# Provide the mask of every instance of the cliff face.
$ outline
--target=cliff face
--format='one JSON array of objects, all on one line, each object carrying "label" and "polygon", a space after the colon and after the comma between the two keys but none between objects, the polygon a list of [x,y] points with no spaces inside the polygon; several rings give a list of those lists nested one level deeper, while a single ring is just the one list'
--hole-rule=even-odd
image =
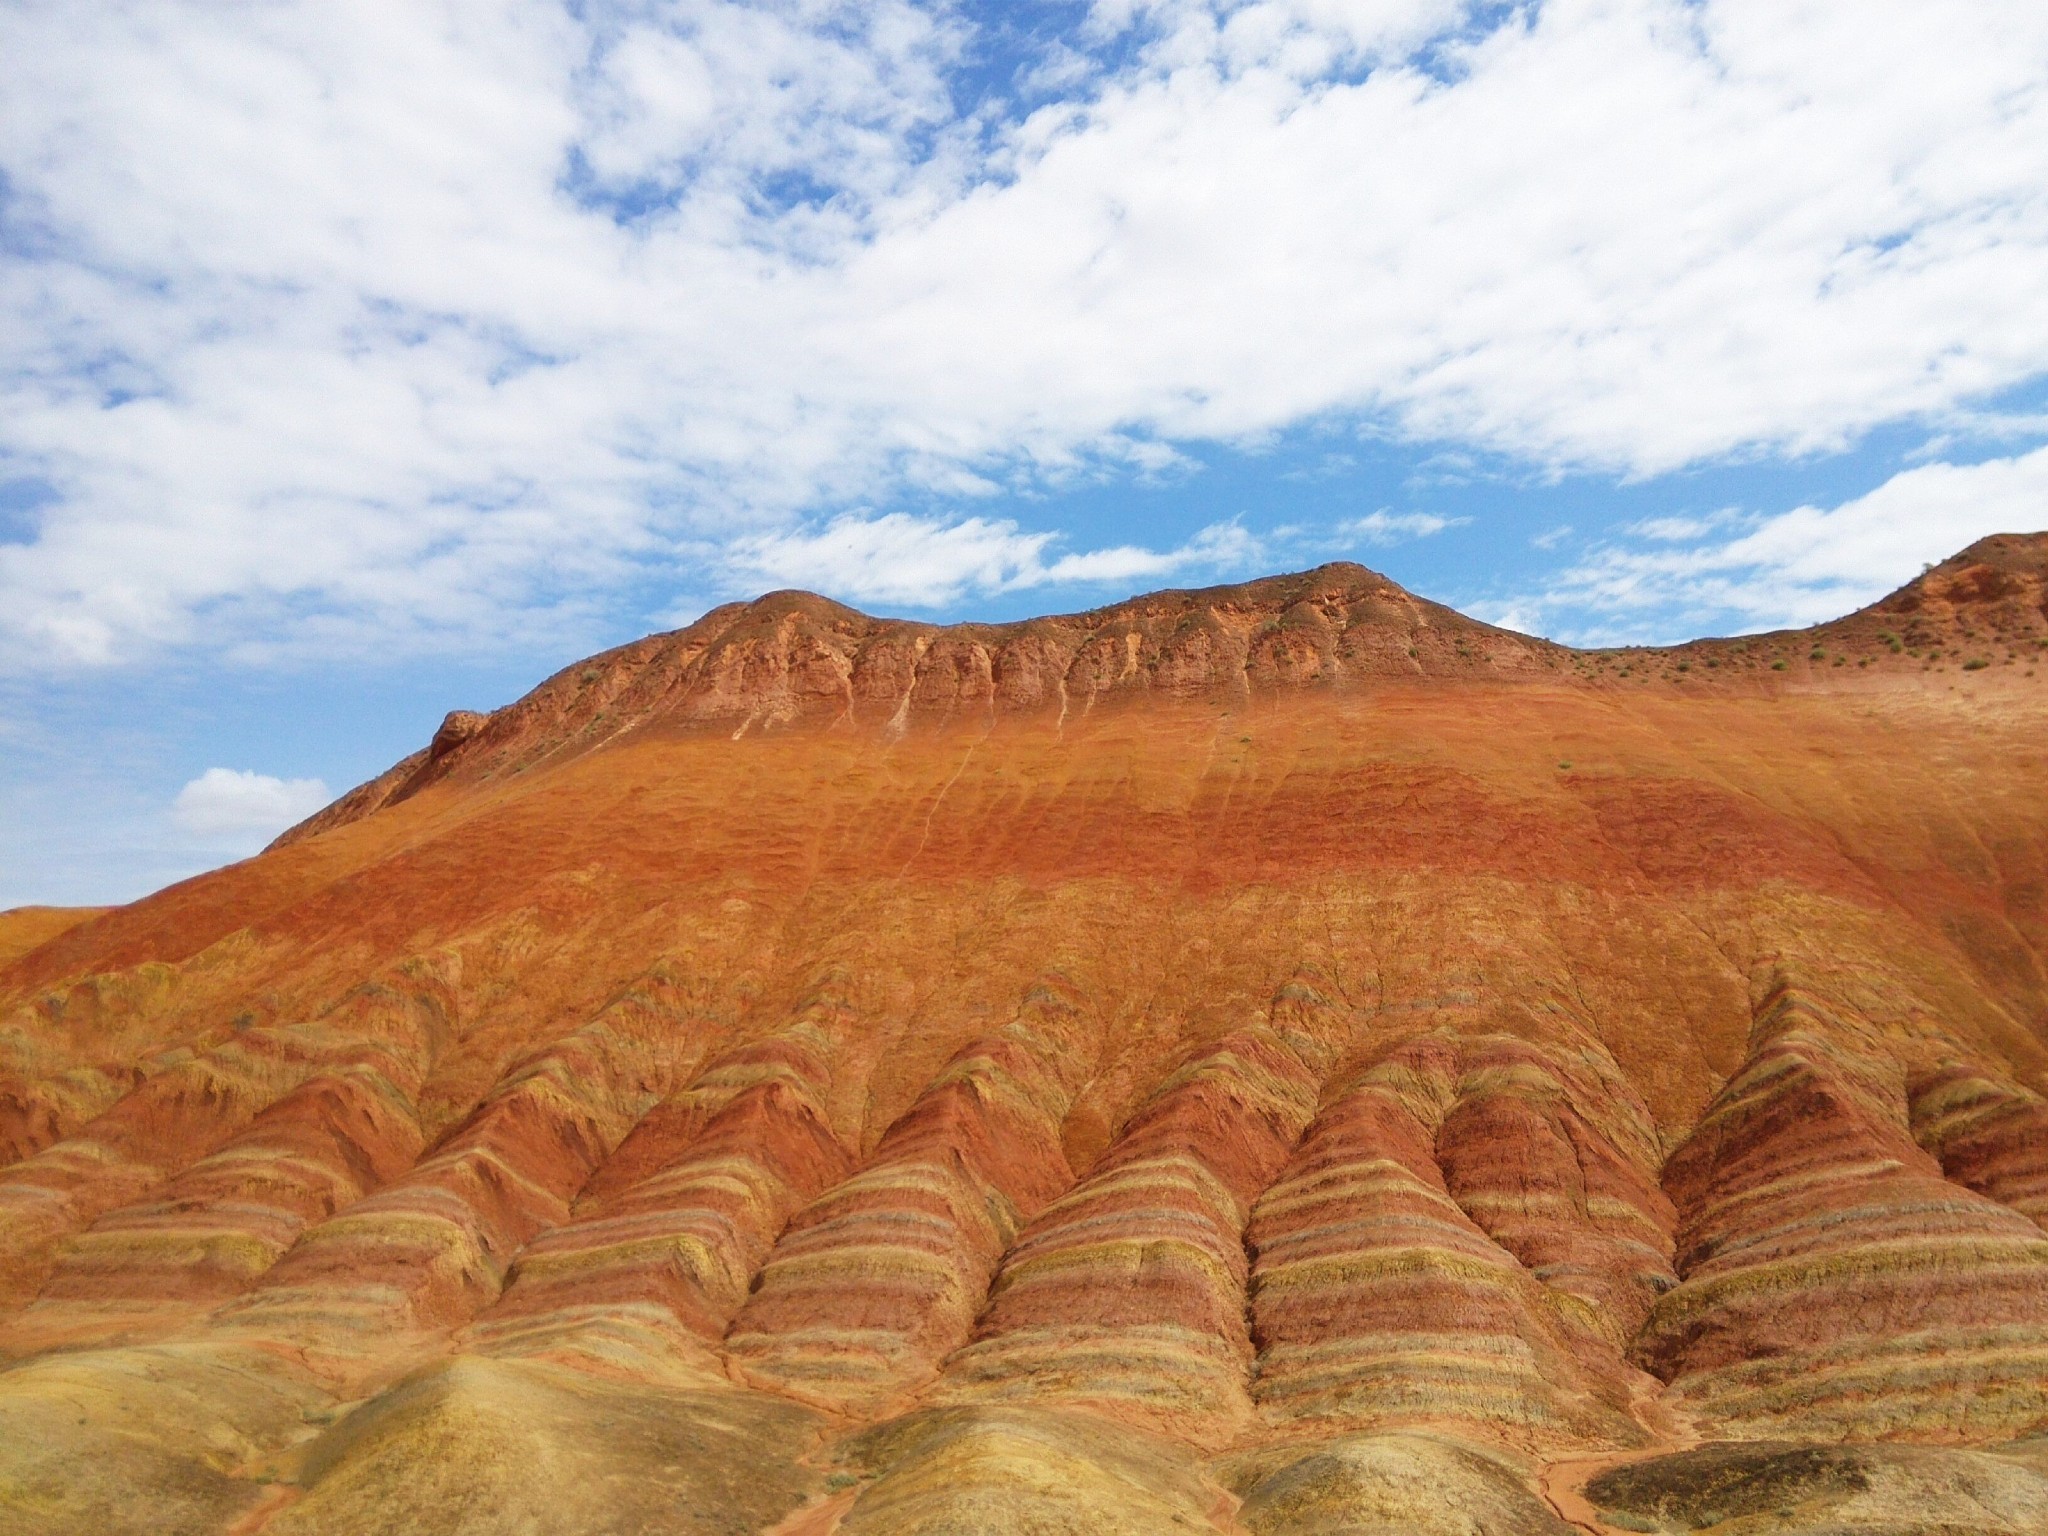
[{"label": "cliff face", "polygon": [[1216,1532],[1925,1529],[2038,1532],[2048,1515],[2048,539],[1988,539],[1866,611],[1802,633],[1589,654],[1488,629],[1350,566],[1004,626],[913,626],[782,593],[591,659],[493,714],[454,713],[428,746],[250,860],[109,913],[0,920],[0,1420],[0,1531]]}]

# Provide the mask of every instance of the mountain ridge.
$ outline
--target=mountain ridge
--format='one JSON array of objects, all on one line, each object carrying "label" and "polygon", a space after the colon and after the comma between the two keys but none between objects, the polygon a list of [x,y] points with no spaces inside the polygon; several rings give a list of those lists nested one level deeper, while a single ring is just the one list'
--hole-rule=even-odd
[{"label": "mountain ridge", "polygon": [[[1545,651],[1395,603],[1346,570],[1219,602],[1175,594],[1113,620],[931,639],[801,596],[747,605],[438,732],[437,773],[348,819],[99,915],[32,911],[1,922],[0,1158],[0,1530],[46,1536],[596,1536],[633,1529],[689,1536],[1304,1536],[1385,1528],[1433,1536],[1702,1531],[2030,1536],[2048,1527],[2048,685],[2038,538],[1974,547],[1874,606],[1816,630],[1650,651]],[[1175,669],[1201,636],[1224,666]]]},{"label": "mountain ridge", "polygon": [[[790,588],[714,608],[688,626],[615,647],[564,668],[495,712],[450,711],[428,745],[279,836],[275,848],[355,820],[451,775],[520,771],[561,752],[580,752],[647,728],[750,731],[803,727],[899,730],[967,718],[1066,714],[1143,696],[1247,698],[1276,690],[1402,682],[1592,680],[1585,669],[1602,658],[1629,657],[1642,667],[1693,665],[1768,686],[1773,662],[1811,672],[1799,638],[1867,667],[1954,641],[1968,611],[2003,607],[2034,622],[2011,632],[2031,640],[2048,633],[2048,535],[1996,535],[1980,540],[1861,611],[1802,630],[1651,646],[1582,650],[1490,625],[1413,594],[1383,575],[1350,561],[1210,588],[1164,589],[1071,614],[944,625],[874,617],[815,593]],[[1883,621],[1902,615],[1925,632],[1922,645],[1891,644]]]}]

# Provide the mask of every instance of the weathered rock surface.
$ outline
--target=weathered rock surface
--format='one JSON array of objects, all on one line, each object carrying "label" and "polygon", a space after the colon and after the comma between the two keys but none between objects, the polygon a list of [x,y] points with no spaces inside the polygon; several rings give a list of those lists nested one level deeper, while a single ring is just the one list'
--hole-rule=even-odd
[{"label": "weathered rock surface", "polygon": [[633,1133],[643,1144],[621,1147],[612,1166],[649,1158],[655,1138],[675,1145],[675,1154],[623,1189],[586,1194],[576,1220],[544,1233],[520,1252],[506,1293],[471,1332],[472,1348],[492,1355],[551,1359],[614,1375],[721,1379],[715,1351],[772,1244],[799,1207],[851,1172],[849,1155],[831,1128],[818,1100],[829,1074],[819,1041],[801,1028],[730,1053],[688,1093],[650,1113]]},{"label": "weathered rock surface", "polygon": [[1148,1428],[1211,1447],[1226,1443],[1251,1415],[1246,1388],[1252,1353],[1246,1327],[1244,1220],[1252,1198],[1274,1176],[1313,1111],[1317,1079],[1287,1044],[1267,1031],[1239,1031],[1166,1079],[1080,1185],[1045,1208],[1009,1248],[973,1343],[951,1359],[939,1401],[1022,1401],[1096,1407]]},{"label": "weathered rock surface", "polygon": [[2019,1445],[1986,1451],[1899,1445],[1805,1446],[1725,1443],[1630,1464],[1596,1476],[1585,1489],[1598,1511],[1618,1529],[1657,1533],[1721,1532],[1731,1536],[1820,1536],[1824,1533],[1884,1532],[1891,1536],[2025,1536],[2048,1526],[2048,1444]]},{"label": "weathered rock surface", "polygon": [[[1644,1294],[1668,1276],[1663,1206],[1646,1174],[1567,1102],[1562,1072],[1542,1053],[1510,1040],[1427,1036],[1399,1047],[1339,1094],[1252,1213],[1253,1321],[1259,1345],[1256,1398],[1269,1421],[1295,1431],[1466,1424],[1525,1443],[1634,1442],[1644,1433],[1629,1415],[1632,1382],[1614,1344],[1647,1309]],[[1514,1124],[1496,1151],[1516,1158],[1504,1165],[1477,1156],[1473,1136],[1495,1118]],[[1458,1173],[1455,1187],[1445,1178],[1444,1152]],[[1487,1225],[1513,1241],[1520,1254],[1488,1234]]]},{"label": "weathered rock surface", "polygon": [[1682,1283],[1661,1298],[1637,1339],[1640,1357],[1676,1389],[1689,1411],[1724,1435],[1981,1439],[2028,1433],[2048,1420],[2048,1235],[2021,1214],[1948,1180],[1909,1135],[1903,1072],[1852,1024],[1791,985],[1766,1003],[1752,1056],[1667,1164],[1664,1181],[1682,1215],[1677,1256]]},{"label": "weathered rock surface", "polygon": [[1811,632],[1583,653],[1476,625],[1352,566],[1004,626],[917,626],[782,593],[591,659],[501,710],[453,713],[426,747],[253,859],[102,914],[0,913],[0,1535],[677,1531],[755,1536],[1167,1533],[2040,1532],[2048,1522],[2048,539],[1988,539],[1871,609]]},{"label": "weathered rock surface", "polygon": [[1504,1536],[1570,1536],[1572,1528],[1532,1489],[1526,1468],[1482,1447],[1414,1433],[1339,1438],[1306,1452],[1247,1457],[1239,1478],[1248,1486],[1236,1519],[1253,1536]]},{"label": "weathered rock surface", "polygon": [[1910,1084],[1912,1129],[1917,1140],[1940,1164],[1945,1176],[2048,1227],[2048,1101],[1984,1067],[1950,1063],[1916,1077]]},{"label": "weathered rock surface", "polygon": [[757,1289],[733,1323],[726,1347],[739,1378],[826,1407],[859,1409],[888,1401],[929,1377],[947,1353],[965,1339],[983,1302],[994,1267],[1024,1221],[1072,1179],[1057,1137],[1067,1099],[1050,1044],[1021,1024],[967,1046],[886,1133],[866,1167],[798,1212],[762,1271]]}]

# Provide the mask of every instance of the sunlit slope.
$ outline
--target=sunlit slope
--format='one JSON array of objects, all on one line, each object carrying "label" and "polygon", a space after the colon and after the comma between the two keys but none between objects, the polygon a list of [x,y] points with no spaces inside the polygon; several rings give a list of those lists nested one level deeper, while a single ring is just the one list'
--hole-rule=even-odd
[{"label": "sunlit slope", "polygon": [[[1487,629],[1350,566],[1025,624],[932,630],[785,593],[581,664],[493,716],[453,716],[432,745],[256,858],[53,933],[0,969],[0,1355],[0,1531],[586,1531],[1241,1530],[1563,1530],[1570,1519],[1692,1520],[1720,1464],[1694,1445],[1752,1441],[1787,1510],[1943,1508],[1978,1487],[2013,1531],[2047,1507],[2048,1289],[2048,594],[2048,540],[1988,540],[1868,611],[1809,633],[1584,654]],[[1866,1445],[1861,1462],[1772,1460],[1791,1442]]]}]

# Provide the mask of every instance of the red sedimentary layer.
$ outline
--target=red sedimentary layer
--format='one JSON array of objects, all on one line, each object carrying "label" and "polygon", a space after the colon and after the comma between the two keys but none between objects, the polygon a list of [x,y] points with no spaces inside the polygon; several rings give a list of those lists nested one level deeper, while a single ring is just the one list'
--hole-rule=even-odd
[{"label": "red sedimentary layer", "polygon": [[1662,1181],[1682,1214],[1677,1249],[1681,1285],[1659,1301],[1637,1342],[1638,1355],[1702,1418],[1733,1434],[1964,1436],[2024,1432],[2048,1421],[2048,1239],[2020,1214],[1948,1180],[1909,1134],[1902,1070],[1846,1009],[1830,1010],[1796,987],[1781,987],[1759,1017],[1756,1049],[1667,1164]]},{"label": "red sedimentary layer", "polygon": [[220,1313],[220,1327],[238,1334],[293,1341],[327,1358],[354,1353],[369,1357],[405,1348],[415,1333],[457,1327],[497,1297],[511,1257],[527,1240],[569,1218],[569,1203],[651,1100],[645,1062],[600,1020],[565,1038],[510,1075],[477,1109],[404,1177],[309,1230],[250,1292]]},{"label": "red sedimentary layer", "polygon": [[[1252,1217],[1254,1333],[1259,1349],[1253,1396],[1270,1423],[1322,1430],[1438,1422],[1538,1442],[1640,1438],[1626,1412],[1632,1384],[1610,1338],[1668,1271],[1657,1248],[1668,1213],[1640,1168],[1597,1126],[1631,1119],[1611,1106],[1587,1114],[1571,1101],[1598,1094],[1598,1083],[1574,1086],[1554,1059],[1518,1041],[1430,1036],[1396,1048],[1321,1113],[1281,1178],[1256,1204]],[[1503,1126],[1533,1154],[1527,1169],[1482,1155],[1471,1139],[1489,1121]],[[1466,1210],[1444,1176],[1444,1153],[1459,1167],[1459,1192],[1507,1239],[1554,1273],[1559,1287],[1548,1287]],[[1619,1301],[1623,1317],[1599,1322],[1598,1307]]]},{"label": "red sedimentary layer", "polygon": [[57,1343],[73,1345],[118,1335],[131,1338],[165,1332],[245,1290],[290,1248],[309,1224],[325,1219],[408,1169],[423,1142],[414,1106],[423,1063],[367,1044],[350,1051],[353,1061],[325,1068],[263,1111],[225,1146],[179,1173],[153,1200],[109,1212],[66,1248],[35,1304],[0,1330],[0,1344],[14,1351]]},{"label": "red sedimentary layer", "polygon": [[316,1031],[261,1029],[239,1034],[224,1044],[153,1075],[72,1136],[0,1172],[0,1304],[20,1305],[34,1296],[56,1263],[61,1242],[106,1212],[146,1195],[184,1166],[221,1146],[257,1113],[323,1063],[336,1046],[331,1037]]},{"label": "red sedimentary layer", "polygon": [[[581,664],[502,711],[451,717],[431,745],[264,854],[21,945],[0,913],[0,1528],[56,1533],[648,1526],[727,1531],[1317,1529],[1459,1518],[1549,1530],[1513,1449],[1547,1455],[1556,1508],[1595,1460],[1635,1464],[1651,1509],[1659,1439],[2002,1439],[2048,1430],[2047,913],[2048,539],[1987,541],[1871,610],[1810,632],[1611,653],[1568,652],[1463,621],[1350,567],[1007,626],[902,625],[785,593]],[[1979,1471],[2039,1457],[2020,1446],[1970,1453]]]},{"label": "red sedimentary layer", "polygon": [[[744,1047],[721,1060],[692,1091],[652,1111],[605,1167],[643,1172],[626,1184],[602,1176],[579,1203],[578,1219],[543,1234],[520,1252],[505,1293],[470,1333],[471,1348],[495,1355],[546,1358],[615,1374],[657,1374],[676,1365],[704,1376],[718,1373],[715,1349],[775,1238],[799,1206],[851,1172],[851,1162],[818,1102],[829,1078],[819,1038],[796,1030]],[[708,1101],[722,1093],[725,1102],[706,1113]]]},{"label": "red sedimentary layer", "polygon": [[890,727],[998,714],[1083,712],[1101,699],[1226,695],[1390,677],[1536,677],[1557,666],[1560,648],[1475,621],[1413,595],[1365,568],[1338,562],[1301,575],[1189,593],[1160,593],[1088,613],[1003,625],[935,626],[872,618],[809,593],[787,592],[715,609],[685,630],[647,638],[566,669],[513,706],[486,716],[460,710],[450,715],[430,745],[285,836],[281,844],[360,818],[448,777],[503,773],[584,751],[648,726],[748,731],[808,723]]},{"label": "red sedimentary layer", "polygon": [[803,1208],[770,1256],[756,1291],[734,1321],[727,1340],[727,1357],[743,1379],[802,1399],[836,1407],[871,1405],[921,1383],[968,1334],[998,1260],[1021,1224],[1072,1181],[1058,1133],[1070,1096],[1047,1042],[1021,1024],[967,1046],[889,1129],[863,1170]]},{"label": "red sedimentary layer", "polygon": [[140,1066],[108,1064],[73,1068],[42,1079],[0,1074],[0,1169],[50,1146],[110,1107],[146,1076]]},{"label": "red sedimentary layer", "polygon": [[1435,1151],[1448,1191],[1466,1215],[1549,1289],[1583,1301],[1582,1317],[1621,1346],[1632,1337],[1659,1295],[1676,1283],[1670,1260],[1675,1213],[1654,1177],[1661,1158],[1648,1112],[1605,1052],[1543,1049],[1509,1037],[1470,1042],[1464,1051],[1456,1099],[1438,1130]]},{"label": "red sedimentary layer", "polygon": [[1278,1170],[1315,1109],[1316,1080],[1294,1051],[1267,1031],[1236,1032],[1162,1083],[1083,1183],[1042,1210],[1007,1254],[974,1342],[949,1362],[942,1401],[1027,1400],[1102,1408],[1203,1443],[1221,1443],[1251,1414],[1244,1386],[1252,1355],[1245,1324],[1246,1263],[1242,1232],[1249,1203]]},{"label": "red sedimentary layer", "polygon": [[1945,1176],[2048,1227],[2048,1101],[1984,1067],[1950,1063],[1911,1082],[1911,1123],[1917,1142],[1939,1161]]},{"label": "red sedimentary layer", "polygon": [[[248,1031],[215,1052],[159,1069],[112,1114],[139,1114],[168,1090],[181,1090],[182,1076],[207,1070],[191,1121],[159,1117],[154,1126],[165,1163],[197,1158],[159,1189],[132,1163],[70,1200],[75,1210],[98,1204],[104,1212],[85,1233],[50,1251],[51,1268],[37,1301],[0,1335],[12,1347],[81,1342],[122,1332],[160,1332],[247,1287],[288,1249],[308,1223],[325,1217],[408,1168],[421,1149],[416,1096],[456,1012],[453,979],[445,965],[412,960],[352,989],[314,1024],[283,1031]],[[233,1129],[251,1093],[246,1069],[222,1092],[218,1063],[252,1040],[266,1047],[270,1085],[290,1085],[211,1152],[191,1123],[213,1114],[208,1130]]]}]

